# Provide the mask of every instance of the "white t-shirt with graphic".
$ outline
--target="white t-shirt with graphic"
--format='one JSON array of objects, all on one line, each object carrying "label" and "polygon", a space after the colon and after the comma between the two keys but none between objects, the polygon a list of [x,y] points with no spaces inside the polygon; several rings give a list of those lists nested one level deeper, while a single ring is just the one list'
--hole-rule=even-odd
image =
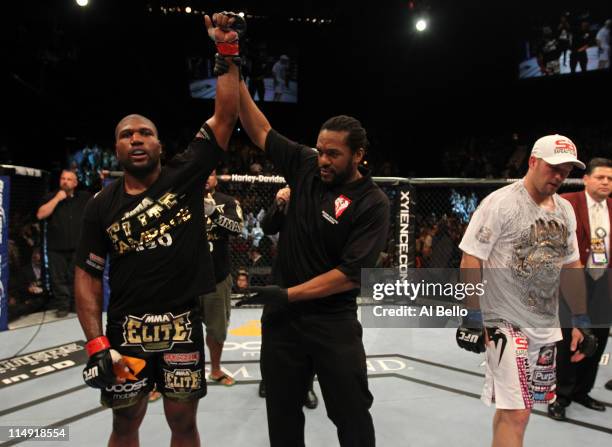
[{"label": "white t-shirt with graphic", "polygon": [[576,233],[576,219],[573,209],[568,201],[555,194],[553,212],[534,203],[522,180],[491,193],[481,203],[473,215],[459,247],[462,251],[483,261],[483,278],[485,282],[485,294],[479,300],[485,323],[493,323],[497,320],[505,320],[522,329],[530,338],[539,343],[549,343],[562,339],[558,315],[558,301],[561,267],[579,259],[579,254]]}]

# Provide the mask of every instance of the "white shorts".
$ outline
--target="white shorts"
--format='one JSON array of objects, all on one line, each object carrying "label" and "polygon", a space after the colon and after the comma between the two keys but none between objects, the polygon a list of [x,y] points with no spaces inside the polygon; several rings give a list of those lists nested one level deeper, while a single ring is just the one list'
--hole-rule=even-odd
[{"label": "white shorts", "polygon": [[486,348],[486,363],[485,382],[481,398],[484,403],[489,406],[494,403],[497,409],[531,409],[535,403],[553,403],[557,397],[555,392],[556,384],[556,343],[538,344],[530,341],[524,333],[507,322],[501,322],[495,327],[487,327],[487,332],[490,340]]}]

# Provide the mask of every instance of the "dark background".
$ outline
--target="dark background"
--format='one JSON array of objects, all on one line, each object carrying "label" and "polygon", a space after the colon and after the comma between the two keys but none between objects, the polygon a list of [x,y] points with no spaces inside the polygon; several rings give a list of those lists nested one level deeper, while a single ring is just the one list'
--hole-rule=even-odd
[{"label": "dark background", "polygon": [[[202,16],[175,12],[162,13],[160,7],[186,7],[213,12],[230,9],[260,16],[248,21],[248,39],[292,39],[299,50],[299,104],[264,104],[263,109],[273,126],[291,138],[314,145],[320,124],[332,115],[343,113],[358,117],[370,133],[370,158],[394,162],[400,175],[437,176],[440,155],[464,144],[469,138],[522,139],[531,144],[535,135],[558,132],[575,139],[580,152],[580,136],[586,128],[605,133],[610,129],[610,71],[589,73],[568,77],[517,81],[522,42],[540,21],[548,19],[555,28],[561,11],[589,11],[599,17],[612,16],[612,6],[606,1],[517,1],[443,0],[415,1],[412,10],[407,0],[360,1],[197,1],[91,0],[89,7],[79,8],[73,0],[44,0],[29,2],[6,2],[1,27],[5,67],[2,82],[3,123],[0,135],[2,161],[48,169],[58,168],[70,153],[90,143],[112,148],[114,124],[127,113],[142,113],[157,122],[162,141],[173,151],[186,142],[212,113],[213,102],[193,100],[189,95],[186,56],[196,53],[212,54],[215,50],[206,35]],[[423,11],[432,19],[428,31],[419,35],[414,30],[414,18]],[[290,22],[289,17],[333,19],[332,24],[318,25]]]}]

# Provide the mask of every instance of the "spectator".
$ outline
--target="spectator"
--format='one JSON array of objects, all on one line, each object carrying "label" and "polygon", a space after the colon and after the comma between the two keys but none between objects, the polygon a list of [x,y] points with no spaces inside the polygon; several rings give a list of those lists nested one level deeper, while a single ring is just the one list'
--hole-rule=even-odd
[{"label": "spectator", "polygon": [[53,297],[52,307],[56,309],[56,317],[65,317],[74,305],[74,261],[76,245],[81,231],[82,218],[86,204],[90,197],[89,193],[76,190],[78,183],[76,173],[65,170],[61,173],[59,189],[44,196],[37,212],[37,219],[46,221],[47,227],[46,241],[47,245],[51,286]]},{"label": "spectator", "polygon": [[47,303],[48,295],[44,289],[43,284],[41,270],[41,255],[40,250],[37,246],[32,252],[31,258],[31,262],[23,266],[18,273],[16,280],[12,279],[18,286],[12,289],[9,295],[9,320],[13,320],[21,316],[42,310]]},{"label": "spectator", "polygon": [[248,289],[249,285],[249,276],[247,271],[243,270],[239,270],[236,279],[235,289],[237,293],[246,293]]}]

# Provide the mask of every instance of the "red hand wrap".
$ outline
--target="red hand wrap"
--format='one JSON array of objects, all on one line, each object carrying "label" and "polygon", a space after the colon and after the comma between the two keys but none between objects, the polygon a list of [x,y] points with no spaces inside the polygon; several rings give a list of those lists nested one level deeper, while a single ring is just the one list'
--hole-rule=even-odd
[{"label": "red hand wrap", "polygon": [[109,341],[106,336],[99,336],[87,342],[86,347],[87,352],[89,357],[94,354],[105,349],[109,349],[111,346]]},{"label": "red hand wrap", "polygon": [[218,53],[224,56],[239,56],[239,46],[238,41],[234,42],[217,42],[216,45]]}]

